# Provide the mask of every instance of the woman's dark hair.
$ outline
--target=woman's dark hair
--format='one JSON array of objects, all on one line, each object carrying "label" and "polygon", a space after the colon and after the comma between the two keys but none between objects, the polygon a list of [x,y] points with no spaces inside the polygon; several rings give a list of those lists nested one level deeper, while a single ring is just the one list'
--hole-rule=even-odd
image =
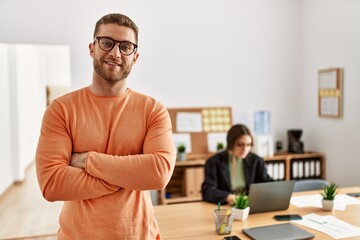
[{"label": "woman's dark hair", "polygon": [[228,150],[232,150],[233,149],[238,138],[242,136],[246,135],[250,136],[252,143],[251,143],[253,146],[253,137],[250,131],[245,125],[241,124],[236,124],[231,127],[227,133],[227,148]]}]

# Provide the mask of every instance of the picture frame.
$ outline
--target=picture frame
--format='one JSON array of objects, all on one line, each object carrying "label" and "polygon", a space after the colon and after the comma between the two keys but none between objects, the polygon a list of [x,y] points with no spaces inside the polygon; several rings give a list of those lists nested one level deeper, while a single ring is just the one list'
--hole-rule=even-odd
[{"label": "picture frame", "polygon": [[335,68],[320,69],[318,72],[318,115],[321,117],[339,118],[343,116],[343,69],[339,67]]}]

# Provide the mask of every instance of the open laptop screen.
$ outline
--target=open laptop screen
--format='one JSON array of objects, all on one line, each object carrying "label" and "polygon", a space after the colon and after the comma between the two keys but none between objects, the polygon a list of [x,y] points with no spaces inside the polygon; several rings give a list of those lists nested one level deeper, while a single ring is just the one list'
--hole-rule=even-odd
[{"label": "open laptop screen", "polygon": [[285,210],[289,207],[291,196],[292,195],[295,181],[294,180],[290,181],[280,181],[261,183],[257,183],[251,184],[249,189],[250,209],[250,214],[254,213],[258,213],[272,211]]}]

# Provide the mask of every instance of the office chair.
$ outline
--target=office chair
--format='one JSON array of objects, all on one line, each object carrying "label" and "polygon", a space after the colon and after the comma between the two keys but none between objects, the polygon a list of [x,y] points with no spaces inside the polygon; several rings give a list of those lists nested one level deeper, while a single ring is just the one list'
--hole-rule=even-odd
[{"label": "office chair", "polygon": [[323,179],[307,179],[303,180],[300,180],[296,181],[294,187],[293,192],[307,191],[314,190],[321,190],[324,185],[329,185],[329,182]]}]

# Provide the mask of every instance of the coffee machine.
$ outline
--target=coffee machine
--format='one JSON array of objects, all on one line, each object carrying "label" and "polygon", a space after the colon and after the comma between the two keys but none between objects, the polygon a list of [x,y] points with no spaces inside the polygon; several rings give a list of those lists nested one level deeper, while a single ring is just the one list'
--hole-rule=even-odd
[{"label": "coffee machine", "polygon": [[304,153],[304,145],[302,141],[300,141],[300,139],[302,135],[302,130],[300,129],[291,129],[287,131],[288,135],[288,152],[291,153]]}]

